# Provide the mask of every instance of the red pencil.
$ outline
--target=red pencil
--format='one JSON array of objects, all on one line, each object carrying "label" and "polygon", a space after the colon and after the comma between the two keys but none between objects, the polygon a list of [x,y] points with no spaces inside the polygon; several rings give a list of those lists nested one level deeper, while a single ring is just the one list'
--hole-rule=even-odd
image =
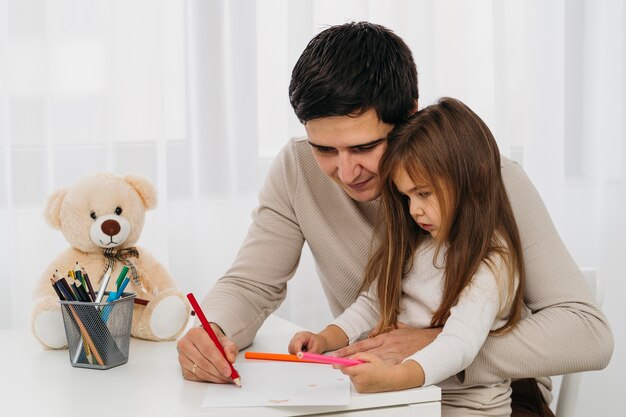
[{"label": "red pencil", "polygon": [[229,365],[231,369],[231,377],[236,385],[241,388],[240,377],[238,373],[230,362],[226,357],[226,355],[222,345],[210,325],[194,296],[192,293],[188,293],[187,297],[190,302],[192,307],[199,319],[203,327],[224,358],[225,358]]}]

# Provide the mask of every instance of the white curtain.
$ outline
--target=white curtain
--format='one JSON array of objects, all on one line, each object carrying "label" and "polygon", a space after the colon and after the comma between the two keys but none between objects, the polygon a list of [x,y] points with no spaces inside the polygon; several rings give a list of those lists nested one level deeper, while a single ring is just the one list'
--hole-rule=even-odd
[{"label": "white curtain", "polygon": [[[67,244],[61,234],[47,227],[41,215],[45,197],[57,188],[70,185],[78,178],[93,171],[138,172],[150,178],[159,190],[160,205],[148,215],[140,243],[166,264],[183,289],[202,295],[230,264],[251,220],[249,216],[270,161],[289,137],[305,132],[289,107],[287,91],[291,68],[311,37],[329,25],[362,19],[385,25],[405,39],[412,49],[419,72],[421,107],[447,94],[468,103],[491,127],[503,153],[521,163],[542,195],[567,246],[580,266],[600,268],[606,291],[604,309],[613,324],[617,344],[612,366],[597,378],[618,378],[617,368],[626,366],[623,354],[626,331],[619,323],[621,296],[626,290],[622,260],[626,247],[625,123],[626,117],[626,6],[622,0],[473,0],[372,0],[368,1],[208,0],[0,0],[0,295],[0,328],[29,326],[30,293],[44,268]],[[303,325],[318,329],[329,317],[310,257],[306,251],[280,314]],[[610,390],[594,393],[610,406]],[[607,386],[622,385],[610,379]]]}]

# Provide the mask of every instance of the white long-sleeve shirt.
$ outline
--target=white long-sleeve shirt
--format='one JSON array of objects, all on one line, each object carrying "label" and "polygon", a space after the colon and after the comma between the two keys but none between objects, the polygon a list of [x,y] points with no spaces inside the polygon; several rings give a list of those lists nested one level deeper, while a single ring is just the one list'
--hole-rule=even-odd
[{"label": "white long-sleeve shirt", "polygon": [[[502,265],[500,256],[496,256],[491,261],[489,266],[483,262],[469,284],[463,291],[457,303],[450,311],[450,315],[438,337],[430,344],[405,360],[416,360],[425,372],[425,385],[439,383],[442,388],[462,388],[456,378],[451,378],[466,368],[475,358],[490,332],[503,326],[506,322],[507,314],[499,314],[502,304],[506,303],[508,270]],[[402,282],[402,293],[398,321],[416,328],[430,327],[432,316],[439,306],[443,295],[444,263],[444,249],[440,251],[438,258],[434,261],[435,245],[427,241],[416,251],[413,262],[413,266]],[[345,310],[333,323],[341,328],[352,342],[363,333],[374,328],[380,318],[379,305],[375,295],[374,285],[370,290],[361,294],[354,304]]]}]

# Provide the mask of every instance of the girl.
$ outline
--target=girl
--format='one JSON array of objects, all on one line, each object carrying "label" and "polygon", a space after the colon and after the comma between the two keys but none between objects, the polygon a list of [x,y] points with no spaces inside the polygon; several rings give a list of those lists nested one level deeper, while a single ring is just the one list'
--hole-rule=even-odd
[{"label": "girl", "polygon": [[394,329],[401,323],[416,327],[444,327],[433,343],[398,364],[387,364],[374,355],[362,353],[355,356],[366,363],[341,369],[348,375],[359,392],[371,392],[397,390],[437,383],[442,389],[442,411],[444,416],[461,415],[510,415],[510,381],[495,381],[491,386],[462,386],[463,371],[473,360],[490,332],[501,333],[510,329],[520,320],[523,310],[524,269],[519,235],[500,172],[500,154],[493,136],[483,121],[460,101],[443,97],[439,102],[416,113],[406,124],[396,127],[389,135],[387,148],[381,160],[379,172],[382,187],[380,200],[383,232],[366,270],[362,293],[353,305],[320,333],[300,332],[290,342],[289,351],[325,352],[345,346],[373,327],[370,336]]}]

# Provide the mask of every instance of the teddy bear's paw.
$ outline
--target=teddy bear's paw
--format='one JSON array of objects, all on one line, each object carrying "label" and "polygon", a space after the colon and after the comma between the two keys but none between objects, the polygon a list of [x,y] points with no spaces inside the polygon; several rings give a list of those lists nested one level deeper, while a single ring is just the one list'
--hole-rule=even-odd
[{"label": "teddy bear's paw", "polygon": [[160,340],[169,340],[175,338],[185,327],[189,318],[187,306],[181,297],[177,295],[171,295],[160,300],[153,310],[150,319],[150,330],[155,337]]},{"label": "teddy bear's paw", "polygon": [[38,340],[50,349],[61,349],[67,347],[67,341],[62,316],[59,308],[52,310],[46,310],[37,314],[33,321],[33,331]]}]

